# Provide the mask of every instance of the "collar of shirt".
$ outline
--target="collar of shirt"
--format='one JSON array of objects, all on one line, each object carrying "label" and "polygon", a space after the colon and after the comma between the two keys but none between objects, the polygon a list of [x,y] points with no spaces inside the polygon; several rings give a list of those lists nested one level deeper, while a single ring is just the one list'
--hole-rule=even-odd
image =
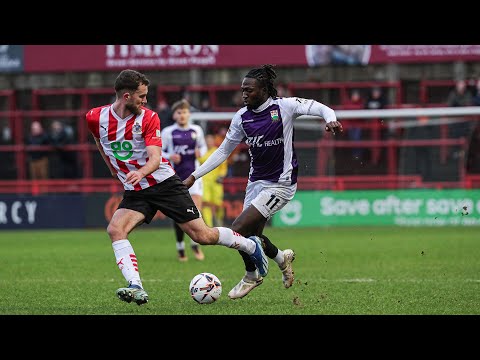
[{"label": "collar of shirt", "polygon": [[271,105],[272,101],[273,101],[272,97],[269,97],[265,102],[256,109],[251,110],[256,113],[260,112],[264,110]]}]

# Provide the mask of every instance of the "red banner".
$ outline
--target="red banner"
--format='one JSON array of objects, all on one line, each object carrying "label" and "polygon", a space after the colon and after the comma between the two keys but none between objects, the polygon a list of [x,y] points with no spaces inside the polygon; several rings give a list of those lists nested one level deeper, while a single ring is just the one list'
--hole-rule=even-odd
[{"label": "red banner", "polygon": [[85,71],[106,70],[120,70],[126,68],[145,69],[192,68],[216,68],[227,67],[256,66],[266,63],[270,63],[282,66],[306,66],[304,45],[164,45],[48,45],[31,45],[25,47],[25,72]]},{"label": "red banner", "polygon": [[146,70],[178,68],[220,68],[257,66],[268,63],[280,66],[319,66],[333,64],[361,65],[387,63],[409,63],[460,61],[480,61],[480,45],[24,45],[24,72],[95,71],[116,71],[126,68]]},{"label": "red banner", "polygon": [[370,63],[403,63],[428,62],[465,61],[480,61],[480,45],[372,45],[371,58]]}]

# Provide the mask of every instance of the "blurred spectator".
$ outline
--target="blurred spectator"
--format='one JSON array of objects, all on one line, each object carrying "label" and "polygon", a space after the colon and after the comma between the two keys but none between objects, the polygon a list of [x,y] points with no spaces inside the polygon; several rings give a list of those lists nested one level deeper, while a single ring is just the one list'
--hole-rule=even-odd
[{"label": "blurred spectator", "polygon": [[[348,138],[352,141],[360,141],[362,138],[362,128],[361,126],[364,120],[360,119],[348,119],[346,123],[348,126],[346,127]],[[363,109],[364,105],[364,100],[362,99],[360,91],[357,89],[353,89],[348,100],[343,107],[349,110],[358,110]],[[363,160],[364,148],[352,148],[352,156],[357,160]]]},{"label": "blurred spectator", "polygon": [[465,106],[470,106],[473,102],[473,98],[471,92],[467,90],[467,85],[465,80],[457,80],[455,84],[455,88],[450,91],[448,95],[447,102],[448,106],[454,107]]},{"label": "blurred spectator", "polygon": [[157,103],[157,106],[156,110],[161,122],[160,126],[162,130],[163,129],[168,126],[173,125],[175,121],[173,119],[172,115],[173,115],[170,107],[166,100],[165,100],[162,96]]},{"label": "blurred spectator", "polygon": [[2,126],[0,136],[0,145],[4,145],[11,144],[12,142],[12,133],[10,128],[8,124],[4,124],[6,125]]},{"label": "blurred spectator", "polygon": [[277,86],[277,96],[280,97],[290,97],[292,96],[290,91],[286,85],[284,84],[280,84],[278,85]]},{"label": "blurred spectator", "polygon": [[[434,168],[438,168],[437,160],[439,157],[439,150],[438,146],[405,146],[400,148],[399,169],[401,174],[410,175],[421,175],[423,181],[434,181],[438,175]],[[406,140],[423,140],[438,139],[440,136],[440,127],[429,124],[429,118],[425,116],[416,118],[416,124],[405,128],[403,134]]]},{"label": "blurred spectator", "polygon": [[[2,157],[3,164],[0,168],[0,179],[12,179],[16,178],[16,172],[15,153],[12,151],[2,151],[0,154]],[[10,145],[13,143],[12,132],[8,122],[3,123],[0,119],[0,145]]]},{"label": "blurred spectator", "polygon": [[190,112],[198,112],[199,110],[198,106],[195,106],[194,104],[195,102],[193,98],[192,93],[188,90],[184,89],[182,92],[182,99],[184,99],[190,103]]},{"label": "blurred spectator", "polygon": [[[365,109],[381,109],[385,108],[388,103],[382,88],[378,87],[374,87],[370,89],[370,92],[365,103]],[[386,126],[382,127],[384,124],[384,120],[380,118],[369,120],[374,122],[372,128],[372,140],[387,139],[388,129]],[[372,150],[374,154],[377,154],[379,149],[375,148]],[[375,164],[377,159],[374,159]],[[373,156],[377,157],[378,155]]]},{"label": "blurred spectator", "polygon": [[232,96],[231,102],[231,106],[237,108],[242,108],[244,105],[245,107],[244,103],[241,90],[237,90]]},{"label": "blurred spectator", "polygon": [[472,134],[469,145],[468,149],[467,162],[467,172],[476,174],[480,174],[480,123],[478,123],[472,132]]},{"label": "blurred spectator", "polygon": [[[455,84],[455,88],[451,90],[448,96],[447,101],[448,106],[454,107],[471,106],[473,105],[473,96],[471,92],[467,88],[467,84],[465,80],[457,80]],[[450,137],[454,138],[458,138],[465,137],[469,136],[472,129],[472,122],[467,120],[465,121],[448,125],[448,130]]]},{"label": "blurred spectator", "polygon": [[474,106],[480,106],[480,79],[479,77],[476,81],[476,82],[473,99],[472,102]]},{"label": "blurred spectator", "polygon": [[49,135],[51,144],[55,147],[55,152],[52,157],[51,166],[51,178],[74,178],[78,177],[77,162],[76,151],[64,150],[64,146],[74,143],[73,134],[70,127],[65,125],[61,120],[55,120],[51,123]]},{"label": "blurred spectator", "polygon": [[[47,179],[49,176],[49,164],[48,151],[38,150],[32,150],[28,152],[29,161],[30,177],[32,179]],[[25,141],[26,145],[50,145],[50,141],[49,137],[43,128],[42,124],[38,121],[34,121],[31,123],[30,132]]]},{"label": "blurred spectator", "polygon": [[201,101],[200,105],[200,109],[198,109],[202,112],[209,112],[213,111],[211,107],[210,100],[208,96],[204,96]]},{"label": "blurred spectator", "polygon": [[387,101],[382,90],[382,88],[378,87],[373,87],[370,92],[365,103],[365,108],[368,109],[383,109],[387,105]]}]

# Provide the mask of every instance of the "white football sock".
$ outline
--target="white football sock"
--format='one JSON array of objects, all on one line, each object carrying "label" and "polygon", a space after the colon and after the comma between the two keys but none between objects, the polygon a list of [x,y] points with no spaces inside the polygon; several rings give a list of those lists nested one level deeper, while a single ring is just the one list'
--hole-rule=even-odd
[{"label": "white football sock", "polygon": [[256,242],[250,239],[244,237],[238,233],[235,232],[229,228],[221,227],[216,227],[219,231],[219,238],[217,244],[243,251],[250,255],[254,253],[256,245]]},{"label": "white football sock", "polygon": [[178,251],[185,250],[185,243],[184,241],[178,242],[177,240],[176,245],[176,247]]},{"label": "white football sock", "polygon": [[280,268],[283,265],[284,261],[284,254],[282,250],[278,249],[278,250],[277,254],[273,260],[277,263]]},{"label": "white football sock", "polygon": [[140,278],[136,256],[132,247],[128,239],[123,239],[113,242],[112,244],[117,264],[127,282],[132,285],[137,285],[143,288]]},{"label": "white football sock", "polygon": [[259,279],[260,277],[257,269],[254,271],[246,271],[246,277],[250,279]]}]

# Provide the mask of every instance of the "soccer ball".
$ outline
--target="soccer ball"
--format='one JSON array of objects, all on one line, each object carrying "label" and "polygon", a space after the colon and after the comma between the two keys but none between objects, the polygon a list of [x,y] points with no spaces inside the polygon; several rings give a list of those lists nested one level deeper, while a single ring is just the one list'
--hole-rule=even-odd
[{"label": "soccer ball", "polygon": [[220,280],[213,274],[204,272],[199,274],[198,274],[191,280],[189,290],[192,297],[195,301],[201,304],[208,304],[212,303],[217,300],[220,296],[222,292],[222,286]]}]

